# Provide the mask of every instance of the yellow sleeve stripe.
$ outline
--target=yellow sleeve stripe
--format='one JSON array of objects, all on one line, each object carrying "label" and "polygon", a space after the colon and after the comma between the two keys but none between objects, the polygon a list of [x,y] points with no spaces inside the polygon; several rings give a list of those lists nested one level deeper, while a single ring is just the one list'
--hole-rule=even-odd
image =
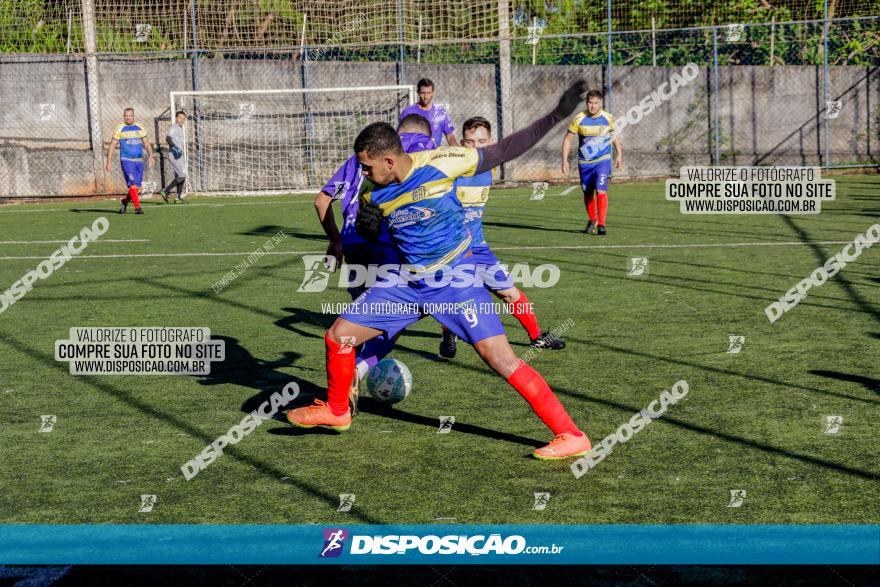
[{"label": "yellow sleeve stripe", "polygon": [[480,207],[485,206],[488,199],[490,186],[458,186],[456,195],[464,207]]}]

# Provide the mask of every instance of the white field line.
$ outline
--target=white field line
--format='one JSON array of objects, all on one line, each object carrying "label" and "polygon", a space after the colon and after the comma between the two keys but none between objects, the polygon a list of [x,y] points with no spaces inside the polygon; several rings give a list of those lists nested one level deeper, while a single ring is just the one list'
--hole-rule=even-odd
[{"label": "white field line", "polygon": [[[0,241],[0,245],[27,244],[55,244],[68,243],[69,239],[67,240],[36,240],[14,241]],[[151,241],[148,239],[98,239],[100,240],[91,241],[90,244],[97,243],[147,243]]]},{"label": "white field line", "polygon": [[562,191],[560,195],[566,195],[570,193],[579,187],[578,185],[574,185],[569,187]]},{"label": "white field line", "polygon": [[[260,202],[237,202],[219,203],[215,204],[211,203],[188,203],[176,205],[172,205],[150,206],[147,210],[152,211],[166,209],[184,209],[192,207],[217,207],[234,206],[257,205],[283,205],[312,203],[314,199],[310,197],[307,199],[282,201]],[[79,209],[79,207],[72,208],[32,209],[15,210],[15,209],[6,210],[0,209],[0,214],[9,213],[52,212],[68,212]],[[118,207],[110,207],[103,212],[113,214],[117,213]],[[95,206],[100,206],[100,203],[94,203]],[[90,205],[93,203],[83,203]]]},{"label": "white field line", "polygon": [[[722,248],[791,246],[832,245],[847,244],[852,241],[811,241],[805,242],[793,241],[787,242],[721,243],[672,244],[656,245],[649,244],[629,245],[573,245],[543,246],[512,246],[492,247],[492,251],[507,250],[555,250],[586,249],[671,249],[694,248]],[[221,252],[217,253],[203,252],[163,253],[121,254],[97,255],[79,255],[72,259],[101,259],[124,258],[161,257],[216,257],[245,256],[250,255],[254,251],[244,251],[240,252]],[[294,256],[309,254],[322,254],[324,250],[311,250],[307,251],[266,251],[264,255]],[[22,260],[45,259],[45,256],[0,256],[0,260]]]},{"label": "white field line", "polygon": [[[293,199],[282,201],[258,202],[240,202],[216,203],[189,203],[178,205],[163,205],[151,206],[147,209],[151,211],[167,209],[172,209],[196,207],[217,207],[236,206],[259,205],[276,205],[309,204],[313,203],[313,198],[309,195],[301,199]],[[0,214],[19,213],[69,212],[79,208],[25,209],[3,209],[0,206]],[[496,194],[491,197],[494,199],[505,199],[510,198],[529,199],[529,193],[517,194]],[[567,190],[559,194],[546,194],[546,197],[557,197],[567,194],[571,190],[579,186],[572,186]],[[106,209],[106,213],[116,213],[118,208],[111,206]],[[509,188],[512,189],[526,189],[524,188]],[[96,202],[96,206],[101,205]]]}]

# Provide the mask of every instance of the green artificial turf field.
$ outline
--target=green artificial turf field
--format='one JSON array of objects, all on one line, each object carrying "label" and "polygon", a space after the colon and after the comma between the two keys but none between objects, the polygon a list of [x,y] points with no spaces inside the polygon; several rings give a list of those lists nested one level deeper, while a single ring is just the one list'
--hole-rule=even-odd
[{"label": "green artificial turf field", "polygon": [[[596,444],[682,378],[690,384],[688,396],[577,480],[566,462],[538,462],[529,453],[552,437],[514,390],[484,366],[472,349],[462,344],[454,361],[438,358],[439,326],[428,317],[406,332],[393,356],[408,364],[414,379],[413,392],[392,411],[363,400],[363,411],[346,433],[295,431],[281,421],[267,421],[189,482],[179,468],[284,384],[296,380],[302,391],[298,405],[325,387],[323,331],[335,318],[322,312],[322,303],[349,301],[345,290],[298,294],[304,271],[301,254],[323,252],[326,243],[308,196],[195,199],[180,207],[147,201],[144,216],[116,215],[116,201],[0,206],[0,291],[7,288],[100,215],[109,219],[110,231],[0,314],[0,520],[4,523],[736,523],[879,523],[880,365],[880,248],[870,249],[772,325],[763,309],[880,219],[877,177],[838,178],[838,197],[817,216],[682,215],[658,183],[612,185],[607,237],[583,235],[584,211],[579,192],[552,186],[543,200],[530,200],[531,187],[493,191],[486,214],[487,239],[502,261],[558,264],[561,279],[554,288],[526,290],[544,330],[568,324],[566,350],[539,352],[531,361]],[[226,343],[226,359],[205,376],[73,376],[54,356],[54,341],[67,338],[70,327],[204,326]],[[282,230],[288,235],[217,294],[211,286]],[[511,316],[504,319],[516,354],[528,353],[526,334]],[[628,276],[630,257],[647,257],[648,275]],[[439,416],[455,415],[452,433],[438,435]],[[844,418],[838,434],[825,434],[827,415]],[[350,512],[337,512],[341,493],[357,496]],[[158,496],[152,512],[138,512],[143,494]],[[42,414],[58,416],[52,432],[39,432]],[[550,493],[545,510],[533,510],[534,492]],[[740,353],[728,353],[730,335],[746,337]],[[731,490],[746,491],[741,507],[731,507]]]}]

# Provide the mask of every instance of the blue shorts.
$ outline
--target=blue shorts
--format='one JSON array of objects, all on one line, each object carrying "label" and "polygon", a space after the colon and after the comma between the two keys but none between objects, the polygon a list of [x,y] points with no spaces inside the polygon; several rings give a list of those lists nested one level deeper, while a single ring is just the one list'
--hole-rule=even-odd
[{"label": "blue shorts", "polygon": [[423,317],[429,314],[463,340],[472,345],[486,338],[505,334],[500,318],[485,287],[471,284],[465,287],[457,287],[450,284],[432,287],[426,280],[410,281],[398,275],[390,287],[375,286],[370,288],[356,300],[341,317],[356,324],[383,331],[389,339]]},{"label": "blue shorts", "polygon": [[144,171],[144,162],[142,161],[121,160],[121,167],[128,187],[136,186],[140,187],[143,179]]},{"label": "blue shorts", "polygon": [[[379,241],[370,243],[358,243],[346,248],[343,244],[343,255],[345,263],[349,265],[377,265],[400,264],[399,254],[394,246],[388,243]],[[366,291],[367,285],[357,285],[346,288],[353,300]],[[355,271],[349,271],[349,282],[355,278]]]},{"label": "blue shorts", "polygon": [[466,263],[471,263],[476,266],[485,288],[493,292],[506,290],[515,287],[512,279],[510,275],[489,247],[487,243],[472,247],[472,255],[462,259]]},{"label": "blue shorts", "polygon": [[611,174],[611,160],[609,159],[597,163],[587,164],[579,163],[579,170],[582,190],[586,193],[590,193],[594,190],[602,192],[607,191],[609,181]]}]

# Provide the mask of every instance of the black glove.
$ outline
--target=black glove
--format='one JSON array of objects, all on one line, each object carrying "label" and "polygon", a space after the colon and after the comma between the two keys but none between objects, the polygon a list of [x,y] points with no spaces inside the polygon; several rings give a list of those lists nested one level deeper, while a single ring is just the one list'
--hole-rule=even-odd
[{"label": "black glove", "polygon": [[558,104],[554,110],[552,115],[561,120],[567,118],[573,114],[577,108],[585,98],[587,90],[587,84],[585,80],[581,80],[576,82],[566,90],[560,98]]},{"label": "black glove", "polygon": [[383,217],[381,208],[372,202],[367,204],[361,204],[359,208],[355,223],[355,227],[356,231],[360,236],[369,241],[373,241],[377,239],[380,230],[382,218]]}]

